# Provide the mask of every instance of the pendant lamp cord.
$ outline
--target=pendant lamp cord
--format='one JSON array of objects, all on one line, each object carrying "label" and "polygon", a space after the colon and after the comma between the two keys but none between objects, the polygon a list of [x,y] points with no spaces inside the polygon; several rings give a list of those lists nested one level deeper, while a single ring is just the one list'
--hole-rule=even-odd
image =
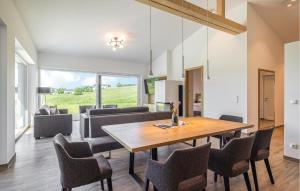
[{"label": "pendant lamp cord", "polygon": [[[186,77],[185,76],[185,72],[184,69],[185,65],[184,60],[185,62],[184,55],[184,19],[182,15],[181,20],[181,27],[182,31],[181,31],[182,47],[182,78]],[[182,9],[184,6],[184,0],[182,0]]]},{"label": "pendant lamp cord", "polygon": [[208,40],[209,36],[209,32],[208,23],[209,25],[208,18],[209,20],[208,11],[208,0],[206,0],[206,7],[207,13],[206,11],[207,21],[206,19],[207,25],[206,30],[206,34],[207,40],[206,38],[207,42],[206,41],[207,45],[206,43],[207,47],[207,53],[206,51],[207,55],[206,54],[207,58],[207,63],[205,64],[207,64],[206,68],[207,66],[207,77],[208,81],[210,78],[210,74],[209,61],[209,51],[208,53],[209,46],[209,42]]},{"label": "pendant lamp cord", "polygon": [[149,38],[150,42],[149,44],[150,58],[150,65],[149,76],[153,76],[152,63],[152,8],[151,3],[150,1],[152,0],[149,0],[149,24],[150,28],[149,26],[150,30],[149,28],[150,32],[150,36],[149,34],[150,40]]}]

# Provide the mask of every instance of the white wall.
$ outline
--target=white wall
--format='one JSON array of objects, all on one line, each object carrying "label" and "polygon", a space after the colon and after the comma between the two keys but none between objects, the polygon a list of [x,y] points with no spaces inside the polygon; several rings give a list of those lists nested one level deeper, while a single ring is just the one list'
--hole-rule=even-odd
[{"label": "white wall", "polygon": [[275,71],[275,126],[283,125],[284,114],[283,101],[283,86],[284,66],[283,55],[284,51],[283,46],[283,42],[279,37],[258,14],[251,4],[249,4],[248,9],[248,19],[247,23],[248,33],[248,70],[248,122],[255,125],[257,129],[258,122],[258,69],[264,69],[268,70]]},{"label": "white wall", "polygon": [[15,64],[15,38],[17,38],[31,57],[33,61],[37,61],[37,53],[35,47],[27,30],[16,8],[11,0],[0,0],[0,19],[2,22],[2,26],[6,26],[3,33],[2,41],[0,41],[2,49],[0,49],[1,53],[5,56],[1,58],[1,95],[0,104],[3,109],[1,113],[1,127],[0,125],[1,131],[0,138],[1,142],[0,149],[0,164],[6,164],[12,158],[15,153],[15,119],[14,86]]},{"label": "white wall", "polygon": [[[184,41],[185,68],[190,68],[200,66],[204,66],[204,116],[208,117],[217,118],[223,114],[229,114],[241,116],[243,117],[245,122],[247,121],[247,33],[243,33],[235,36],[213,29],[209,29],[207,38],[207,27],[202,27]],[[182,69],[181,66],[181,44],[172,50],[172,62],[169,75],[168,76],[170,80],[181,80]],[[241,23],[245,23],[247,3],[246,2],[227,13],[228,17],[236,20]],[[208,45],[208,57],[210,64],[210,80],[206,79],[207,71],[206,63],[207,57],[207,43]]]},{"label": "white wall", "polygon": [[45,53],[39,53],[39,68],[44,69],[54,69],[82,71],[90,72],[103,73],[131,74],[144,76],[148,70],[148,66],[143,63],[125,62],[121,61],[107,60],[99,58],[88,57],[78,56],[73,56],[53,54]]},{"label": "white wall", "polygon": [[169,50],[167,50],[153,61],[152,66],[153,75],[156,76],[167,76],[171,60],[170,61],[171,51]]},{"label": "white wall", "polygon": [[[285,45],[285,62],[284,60],[285,66],[285,86],[284,90],[285,94],[284,104],[285,116],[284,125],[285,123],[284,136],[284,155],[293,158],[300,159],[300,150],[291,149],[290,144],[295,144],[300,145],[300,139],[299,141],[300,133],[300,102],[299,104],[300,98],[300,61],[299,57],[300,53],[300,41],[291,43]],[[295,101],[293,100],[298,100],[298,104],[292,104],[291,101]]]}]

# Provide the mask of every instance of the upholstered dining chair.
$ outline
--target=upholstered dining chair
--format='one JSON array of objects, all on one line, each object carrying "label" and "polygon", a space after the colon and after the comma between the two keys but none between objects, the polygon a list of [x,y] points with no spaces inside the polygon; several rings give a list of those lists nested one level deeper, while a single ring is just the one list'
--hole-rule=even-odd
[{"label": "upholstered dining chair", "polygon": [[80,106],[79,107],[79,112],[80,114],[87,113],[87,110],[94,109],[96,109],[96,105],[82,105]]},{"label": "upholstered dining chair", "polygon": [[164,191],[194,191],[205,190],[207,183],[207,173],[208,161],[211,143],[209,143],[202,146],[192,148],[177,150],[174,151],[165,162],[161,162],[152,160],[149,160],[145,175],[146,179],[145,191],[148,191],[149,185],[149,181],[151,181],[155,190]]},{"label": "upholstered dining chair", "polygon": [[[230,139],[235,138],[240,138],[241,136],[241,130],[237,130],[239,131],[235,131],[218,135],[211,136],[218,139],[219,139],[220,148],[226,144]],[[243,118],[238,116],[227,115],[223,115],[218,119],[229,121],[242,123],[243,122]],[[207,142],[211,141],[210,140],[210,137],[207,137]]]},{"label": "upholstered dining chair", "polygon": [[249,167],[249,161],[254,140],[254,135],[250,135],[252,136],[241,138],[235,138],[229,141],[223,148],[219,149],[211,149],[210,154],[208,165],[208,168],[217,174],[221,175],[224,179],[225,191],[229,191],[230,187],[229,178],[231,177],[235,177],[242,174],[244,175],[244,177],[248,191],[252,191],[251,186],[249,179],[248,173]]},{"label": "upholstered dining chair", "polygon": [[269,159],[270,151],[270,144],[273,132],[273,128],[269,128],[271,129],[260,130],[256,132],[255,139],[251,154],[250,160],[255,187],[256,191],[259,191],[258,181],[257,176],[255,162],[262,160],[264,160],[271,183],[273,184],[275,183],[274,180],[269,162],[268,157]]},{"label": "upholstered dining chair", "polygon": [[112,174],[112,170],[107,160],[101,155],[93,155],[87,142],[69,142],[64,138],[62,134],[57,134],[54,138],[54,145],[58,160],[60,171],[60,180],[62,187],[62,191],[71,191],[73,188],[88,184],[99,181],[101,181],[102,190],[104,190],[104,185],[103,180],[107,179],[108,190],[112,191],[112,183],[111,178]]}]

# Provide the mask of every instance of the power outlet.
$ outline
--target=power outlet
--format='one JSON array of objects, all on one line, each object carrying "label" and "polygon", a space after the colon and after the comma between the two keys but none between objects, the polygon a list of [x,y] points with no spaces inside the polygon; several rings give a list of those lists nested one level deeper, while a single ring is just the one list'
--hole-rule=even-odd
[{"label": "power outlet", "polygon": [[290,146],[293,150],[294,149],[298,150],[299,149],[299,145],[294,143],[291,143]]}]

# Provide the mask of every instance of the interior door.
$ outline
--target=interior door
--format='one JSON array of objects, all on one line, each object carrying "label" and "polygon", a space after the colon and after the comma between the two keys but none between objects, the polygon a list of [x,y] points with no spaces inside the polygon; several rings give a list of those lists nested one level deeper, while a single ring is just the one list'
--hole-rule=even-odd
[{"label": "interior door", "polygon": [[274,120],[275,116],[274,105],[274,94],[275,80],[274,75],[267,75],[263,77],[263,102],[263,113],[264,119],[269,120]]}]

